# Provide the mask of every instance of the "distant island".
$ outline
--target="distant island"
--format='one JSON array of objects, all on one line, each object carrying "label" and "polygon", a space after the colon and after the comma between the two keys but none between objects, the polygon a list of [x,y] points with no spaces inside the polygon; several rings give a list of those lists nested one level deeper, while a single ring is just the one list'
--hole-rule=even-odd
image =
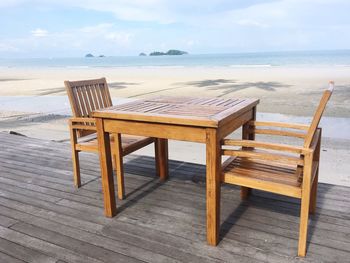
[{"label": "distant island", "polygon": [[142,52],[138,55],[141,56],[148,56],[144,53]]},{"label": "distant island", "polygon": [[[93,54],[89,53],[85,55],[85,58],[94,58],[95,56]],[[100,58],[104,58],[106,56],[102,54],[98,56]]]},{"label": "distant island", "polygon": [[149,54],[151,56],[156,56],[171,55],[183,55],[188,54],[188,52],[179,50],[168,50],[167,52],[163,52],[155,51]]}]

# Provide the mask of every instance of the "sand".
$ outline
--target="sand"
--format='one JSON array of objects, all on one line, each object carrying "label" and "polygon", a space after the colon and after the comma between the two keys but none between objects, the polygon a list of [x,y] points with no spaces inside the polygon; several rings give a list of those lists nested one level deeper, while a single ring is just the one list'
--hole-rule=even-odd
[{"label": "sand", "polygon": [[257,97],[261,99],[258,111],[265,112],[275,112],[303,116],[311,116],[318,102],[322,90],[326,87],[329,80],[335,80],[337,87],[326,113],[327,116],[350,117],[350,67],[326,67],[310,68],[300,67],[234,68],[225,67],[209,68],[202,67],[184,68],[171,67],[167,68],[155,67],[149,68],[106,68],[64,69],[57,68],[45,69],[21,69],[3,68],[0,72],[0,96],[32,95],[36,96],[55,95],[65,95],[63,80],[71,80],[91,78],[106,77],[109,83],[112,96],[138,98],[156,95],[174,95],[199,96],[244,97]]},{"label": "sand", "polygon": [[[109,84],[114,103],[123,103],[125,98],[135,99],[157,95],[219,97],[252,97],[261,99],[258,107],[259,117],[264,119],[289,120],[307,122],[313,114],[323,91],[327,86],[328,80],[334,80],[336,84],[335,92],[326,110],[325,133],[322,150],[321,161],[320,181],[330,183],[350,186],[350,134],[346,132],[350,126],[350,67],[271,67],[263,68],[195,67],[188,68],[174,67],[147,67],[143,68],[95,68],[73,69],[60,68],[40,69],[26,69],[4,68],[0,69],[0,131],[14,130],[27,136],[53,140],[69,141],[69,134],[67,124],[67,119],[70,112],[68,103],[63,85],[63,80],[73,80],[106,77]],[[205,164],[204,145],[181,142],[170,142],[170,159],[185,160]],[[153,156],[153,148],[147,148],[138,153]],[[233,137],[240,136],[238,131]]]}]

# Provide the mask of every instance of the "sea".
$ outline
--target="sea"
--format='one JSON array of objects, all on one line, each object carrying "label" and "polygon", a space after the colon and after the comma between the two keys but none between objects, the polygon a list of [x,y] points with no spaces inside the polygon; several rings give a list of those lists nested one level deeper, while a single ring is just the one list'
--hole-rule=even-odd
[{"label": "sea", "polygon": [[297,66],[329,66],[350,67],[350,50],[337,50],[335,51],[295,51],[273,52],[237,53],[225,54],[191,54],[175,56],[110,56],[87,58],[83,57],[59,58],[22,58],[10,59],[0,58],[0,67],[13,68],[53,68],[57,67],[62,68],[68,68],[121,67],[238,67],[260,67]]}]

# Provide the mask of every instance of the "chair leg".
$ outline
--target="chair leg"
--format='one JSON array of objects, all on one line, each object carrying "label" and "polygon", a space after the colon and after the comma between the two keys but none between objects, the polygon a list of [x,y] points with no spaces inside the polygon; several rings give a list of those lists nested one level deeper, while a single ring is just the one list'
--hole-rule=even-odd
[{"label": "chair leg", "polygon": [[74,184],[77,188],[81,187],[80,166],[79,159],[79,150],[78,152],[75,148],[77,143],[77,132],[74,128],[73,130],[70,126],[70,135],[72,154],[72,164],[73,168]]},{"label": "chair leg", "polygon": [[81,187],[80,167],[79,158],[79,151],[76,151],[74,148],[74,146],[72,146],[72,162],[73,166],[74,184],[76,188],[77,186],[77,188]]},{"label": "chair leg", "polygon": [[298,252],[298,256],[303,257],[306,255],[307,236],[308,232],[308,224],[310,204],[311,189],[312,187],[311,183],[313,156],[313,152],[304,155],[304,168],[303,175],[302,190],[301,203],[300,222],[299,239]]},{"label": "chair leg", "polygon": [[[255,140],[255,133],[250,131],[250,127],[248,122],[242,126],[242,140]],[[251,188],[241,186],[241,193],[240,191],[241,200],[247,200],[251,194],[252,190]],[[256,118],[256,106],[253,110],[253,116],[252,120],[255,120]]]},{"label": "chair leg", "polygon": [[241,186],[241,193],[240,191],[241,200],[247,200],[251,194],[252,189],[250,188]]},{"label": "chair leg", "polygon": [[123,200],[125,197],[125,188],[124,179],[123,162],[122,149],[121,138],[121,134],[117,134],[114,136],[115,144],[116,148],[114,153],[113,156],[117,181],[117,187],[118,191],[117,192],[118,199]]},{"label": "chair leg", "polygon": [[[311,193],[310,208],[310,212],[311,214],[315,214],[316,210],[317,198],[318,177],[319,173],[319,167],[318,165],[316,172],[313,184],[312,185]],[[319,138],[314,156],[314,161],[315,161],[319,162],[320,158],[321,142],[322,130],[323,129],[319,128],[318,129],[320,133]]]},{"label": "chair leg", "polygon": [[310,204],[310,214],[315,214],[316,210],[317,199],[317,195],[318,179],[318,167],[317,170],[312,187],[311,191]]},{"label": "chair leg", "polygon": [[298,256],[303,257],[305,257],[306,253],[307,235],[308,229],[309,209],[310,202],[309,198],[303,198],[301,201],[301,206],[300,221],[299,240],[298,252]]}]

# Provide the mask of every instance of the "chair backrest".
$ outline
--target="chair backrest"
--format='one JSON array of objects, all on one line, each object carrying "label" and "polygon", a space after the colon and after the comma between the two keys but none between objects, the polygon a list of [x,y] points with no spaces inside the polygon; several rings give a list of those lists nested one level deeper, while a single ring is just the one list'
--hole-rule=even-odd
[{"label": "chair backrest", "polygon": [[[65,86],[69,99],[73,116],[82,118],[87,117],[85,118],[91,117],[92,111],[112,106],[112,102],[107,83],[105,78],[96,79],[75,81],[64,81]],[[91,134],[95,133],[95,131],[87,130],[78,130],[78,137],[82,137]],[[86,125],[91,125],[90,123],[86,123]]]},{"label": "chair backrest", "polygon": [[66,81],[64,82],[71,106],[72,112],[74,117],[91,117],[92,111],[112,106],[112,102],[107,83],[105,78],[99,78],[101,79],[96,79],[76,81]]},{"label": "chair backrest", "polygon": [[323,113],[328,102],[333,92],[334,88],[334,83],[332,80],[329,84],[329,88],[325,91],[324,92],[318,107],[314,115],[313,119],[309,128],[307,132],[306,137],[304,142],[304,146],[305,148],[309,148],[312,142],[315,133],[317,129]]}]

